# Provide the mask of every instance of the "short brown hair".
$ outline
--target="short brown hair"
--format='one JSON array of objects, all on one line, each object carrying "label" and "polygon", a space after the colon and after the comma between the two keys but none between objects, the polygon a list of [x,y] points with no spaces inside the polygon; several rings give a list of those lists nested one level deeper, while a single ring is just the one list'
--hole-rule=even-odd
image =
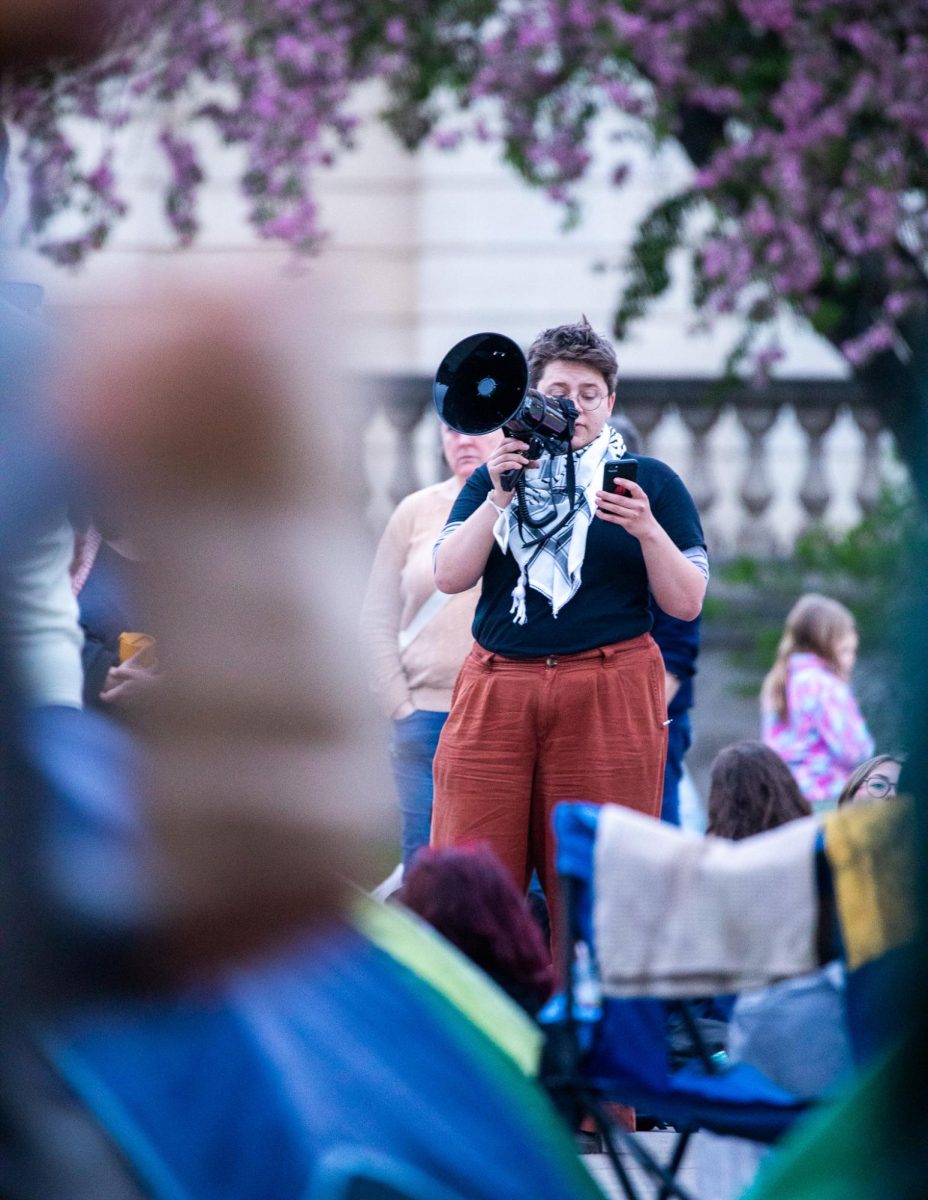
[{"label": "short brown hair", "polygon": [[722,749],[713,761],[708,802],[708,833],[733,840],[738,840],[775,828],[792,820],[811,815],[811,806],[801,793],[788,767],[771,748],[756,740],[744,740]]},{"label": "short brown hair", "polygon": [[528,350],[529,386],[536,387],[548,364],[553,361],[559,360],[582,363],[601,374],[611,395],[615,390],[618,370],[617,358],[611,344],[594,330],[584,314],[579,322],[550,328],[543,331],[537,336]]}]

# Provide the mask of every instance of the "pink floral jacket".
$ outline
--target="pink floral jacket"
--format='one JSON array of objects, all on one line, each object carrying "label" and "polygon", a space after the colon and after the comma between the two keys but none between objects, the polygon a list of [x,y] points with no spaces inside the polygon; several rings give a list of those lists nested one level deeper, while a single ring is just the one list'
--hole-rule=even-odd
[{"label": "pink floral jacket", "polygon": [[788,715],[784,722],[773,712],[763,712],[762,738],[789,766],[802,792],[817,811],[832,807],[854,768],[873,754],[874,743],[850,687],[819,656],[809,653],[794,653],[788,660],[787,697]]}]

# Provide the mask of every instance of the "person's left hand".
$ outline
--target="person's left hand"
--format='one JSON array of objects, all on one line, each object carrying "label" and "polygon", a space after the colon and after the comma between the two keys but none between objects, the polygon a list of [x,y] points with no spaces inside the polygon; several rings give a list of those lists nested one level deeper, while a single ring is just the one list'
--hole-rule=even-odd
[{"label": "person's left hand", "polygon": [[110,669],[107,674],[99,697],[103,702],[120,707],[130,707],[141,698],[149,694],[152,687],[156,686],[162,676],[154,662],[144,665],[138,660],[150,652],[148,648],[144,648],[123,663]]},{"label": "person's left hand", "polygon": [[658,528],[658,524],[652,512],[647,494],[636,481],[623,479],[618,482],[624,493],[601,491],[596,492],[596,516],[605,521],[619,525],[630,534],[640,540],[645,539]]}]

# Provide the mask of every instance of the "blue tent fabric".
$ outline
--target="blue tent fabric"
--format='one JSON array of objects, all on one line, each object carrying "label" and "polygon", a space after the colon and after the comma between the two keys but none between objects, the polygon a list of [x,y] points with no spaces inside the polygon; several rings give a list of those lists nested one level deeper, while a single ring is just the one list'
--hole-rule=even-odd
[{"label": "blue tent fabric", "polygon": [[303,1196],[319,1156],[337,1146],[357,1146],[413,1164],[439,1183],[474,1200],[541,1200],[580,1195],[557,1167],[557,1150],[544,1142],[507,1087],[494,1087],[481,1065],[438,1016],[427,990],[409,973],[351,929],[339,925],[272,961],[240,973],[215,992],[94,1013],[46,1037],[48,1053],[63,1076],[132,1158],[158,1200],[286,1200]]},{"label": "blue tent fabric", "polygon": [[[113,1141],[147,1192],[158,1200],[304,1200],[319,1156],[339,1147],[380,1153],[458,1191],[463,1200],[563,1200],[599,1195],[546,1099],[507,1056],[419,978],[346,924],[333,926],[196,990],[169,997],[99,1001],[42,1032],[46,1059]],[[150,917],[145,829],[138,793],[139,766],[133,741],[119,726],[94,713],[47,708],[24,719],[24,747],[41,791],[43,876],[72,927],[118,934],[120,944]]]},{"label": "blue tent fabric", "polygon": [[63,914],[98,926],[101,932],[136,926],[149,918],[153,904],[145,833],[137,781],[140,776],[137,749],[128,731],[105,715],[63,706],[44,706],[23,713],[22,746],[41,789],[43,818],[38,837],[42,882]]}]

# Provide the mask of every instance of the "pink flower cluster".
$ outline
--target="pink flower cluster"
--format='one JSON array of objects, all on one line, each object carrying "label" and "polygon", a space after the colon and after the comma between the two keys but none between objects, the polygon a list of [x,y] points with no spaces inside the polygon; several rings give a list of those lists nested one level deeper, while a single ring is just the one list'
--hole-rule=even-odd
[{"label": "pink flower cluster", "polygon": [[[211,125],[225,144],[245,150],[241,187],[250,204],[249,217],[261,236],[281,239],[300,251],[313,250],[321,239],[313,193],[315,173],[352,145],[357,119],[351,108],[354,86],[374,76],[401,40],[400,22],[391,22],[389,53],[374,25],[363,37],[362,7],[351,0],[176,0],[124,0],[109,51],[88,69],[6,80],[0,95],[0,112],[23,131],[30,204],[29,233],[52,259],[74,266],[105,242],[127,208],[112,170],[112,134],[132,119],[158,116],[158,143],[169,167],[164,203],[166,217],[182,245],[194,240],[198,230],[196,197],[204,179],[196,128]],[[107,146],[101,160],[88,164],[82,155],[81,119],[93,119]]]},{"label": "pink flower cluster", "polygon": [[[224,142],[245,150],[241,183],[256,230],[305,252],[322,238],[313,197],[316,174],[351,147],[357,123],[352,105],[356,86],[376,78],[388,99],[383,117],[410,147],[427,138],[450,150],[466,135],[498,139],[505,156],[524,177],[573,210],[577,186],[593,162],[592,135],[611,122],[617,147],[631,124],[656,143],[678,137],[697,163],[688,221],[678,237],[693,263],[694,299],[705,316],[737,312],[761,334],[786,303],[828,333],[829,312],[879,262],[869,329],[856,332],[843,348],[855,365],[892,344],[900,320],[927,295],[923,264],[928,260],[928,10],[921,0],[531,0],[217,0],[125,0],[125,17],[102,61],[72,74],[6,81],[1,110],[25,131],[32,232],[55,259],[75,263],[104,241],[125,210],[108,150],[93,164],[80,160],[74,121],[91,119],[107,131],[153,109],[161,115],[160,143],[170,168],[165,213],[182,243],[197,235],[196,197],[203,180],[194,131],[198,123],[212,125]],[[82,233],[55,238],[62,215],[80,216]],[[767,337],[756,361],[762,371],[778,358],[777,342]],[[619,149],[606,167],[618,187],[628,172]]]}]

